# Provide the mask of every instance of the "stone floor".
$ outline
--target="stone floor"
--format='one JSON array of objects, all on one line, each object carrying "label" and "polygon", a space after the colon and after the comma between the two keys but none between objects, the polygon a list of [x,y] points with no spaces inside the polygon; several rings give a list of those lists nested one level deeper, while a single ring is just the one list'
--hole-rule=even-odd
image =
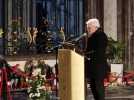
[{"label": "stone floor", "polygon": [[[112,87],[106,88],[106,100],[134,100],[134,85],[130,85],[132,86],[122,86]],[[28,94],[27,96],[26,91],[18,91],[13,93],[12,94],[13,100],[28,100],[27,97],[28,99]],[[90,89],[91,88],[87,89],[88,93],[88,97],[87,95],[86,100],[94,100]],[[53,96],[52,95],[51,100],[60,100],[58,97]]]},{"label": "stone floor", "polygon": [[[134,85],[130,85],[132,86],[122,86],[112,87],[106,88],[106,100],[134,100]],[[87,95],[86,100],[94,100],[90,89],[88,89],[88,97]]]}]

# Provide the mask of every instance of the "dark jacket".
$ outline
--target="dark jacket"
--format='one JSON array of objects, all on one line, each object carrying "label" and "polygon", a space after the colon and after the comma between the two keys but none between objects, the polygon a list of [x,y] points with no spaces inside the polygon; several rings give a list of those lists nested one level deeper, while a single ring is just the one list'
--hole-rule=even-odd
[{"label": "dark jacket", "polygon": [[87,43],[86,54],[87,57],[91,59],[89,60],[85,59],[85,69],[86,77],[89,78],[101,79],[102,77],[102,79],[106,77],[108,72],[110,71],[107,61],[106,54],[105,54],[108,41],[107,37],[105,33],[99,30],[96,31],[96,32],[92,34],[92,36],[87,39]]}]

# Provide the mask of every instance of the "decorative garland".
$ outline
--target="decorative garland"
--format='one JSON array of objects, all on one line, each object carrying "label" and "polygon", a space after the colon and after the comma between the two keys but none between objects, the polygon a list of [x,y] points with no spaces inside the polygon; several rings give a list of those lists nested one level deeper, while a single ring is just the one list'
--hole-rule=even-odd
[{"label": "decorative garland", "polygon": [[[18,78],[18,76],[23,78],[25,79],[29,79],[34,80],[35,78],[35,76],[29,76],[29,73],[22,72],[22,71],[18,69],[19,64],[17,64],[14,66],[9,66],[7,62],[5,60],[1,60],[3,61],[0,61],[0,100],[2,99],[3,100],[12,100],[11,93],[10,94],[11,86],[12,86],[10,81],[11,81],[12,74],[13,76],[14,74],[16,78],[16,75]],[[56,77],[58,76],[52,75],[50,77],[45,80],[46,81],[45,83],[47,84],[47,82],[53,81],[58,78]],[[21,84],[21,86],[26,85],[26,84]],[[27,87],[28,87],[31,85],[27,84]],[[56,90],[58,89],[56,88],[55,88]],[[47,90],[47,85],[46,87]],[[54,87],[53,88],[54,90]]]},{"label": "decorative garland", "polygon": [[12,100],[12,98],[10,92],[10,84],[8,78],[8,74],[11,73],[12,73],[18,76],[26,78],[31,78],[27,75],[29,74],[26,74],[23,72],[17,69],[18,65],[19,66],[17,63],[17,65],[10,67],[9,66],[7,67],[4,66],[0,68],[0,100],[3,98],[5,100]]},{"label": "decorative garland", "polygon": [[[7,100],[12,100],[11,97],[10,92],[10,88],[8,82],[7,75],[7,71],[6,67],[2,67],[4,68],[0,69],[1,75],[0,88],[0,97],[4,96],[3,97],[4,100],[6,99]],[[4,93],[5,91],[6,93]],[[7,94],[7,97],[6,95]]]}]

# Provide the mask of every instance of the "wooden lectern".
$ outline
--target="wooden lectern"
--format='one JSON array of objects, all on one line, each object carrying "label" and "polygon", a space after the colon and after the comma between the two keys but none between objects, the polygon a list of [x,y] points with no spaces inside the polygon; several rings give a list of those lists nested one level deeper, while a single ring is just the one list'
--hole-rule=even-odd
[{"label": "wooden lectern", "polygon": [[58,56],[59,66],[58,64],[59,72],[59,92],[60,100],[85,100],[85,89],[84,84],[85,86],[84,82],[85,78],[84,80],[84,57],[81,56],[75,52],[71,50],[67,49],[59,49],[58,52]]}]

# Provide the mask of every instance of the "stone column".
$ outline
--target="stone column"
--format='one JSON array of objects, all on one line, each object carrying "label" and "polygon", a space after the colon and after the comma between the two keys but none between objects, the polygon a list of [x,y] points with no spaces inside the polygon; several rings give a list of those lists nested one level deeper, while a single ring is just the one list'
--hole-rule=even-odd
[{"label": "stone column", "polygon": [[[103,20],[104,15],[103,12],[104,14],[104,9],[103,4],[104,6],[104,0],[84,0],[83,6],[84,12],[84,24],[85,26],[85,22],[90,18],[98,18],[100,22],[102,29],[103,27],[103,22],[104,18]],[[108,1],[110,0],[106,0]]]},{"label": "stone column", "polygon": [[104,0],[104,30],[108,35],[109,36],[116,40],[117,40],[117,0]]},{"label": "stone column", "polygon": [[8,0],[8,28],[12,29],[11,28],[12,20],[12,0]]},{"label": "stone column", "polygon": [[33,16],[32,20],[33,18],[32,22],[33,26],[36,26],[36,0],[34,0],[32,1],[33,5],[32,3],[33,6],[32,11],[32,18]]},{"label": "stone column", "polygon": [[26,26],[29,27],[30,25],[30,0],[26,0]]},{"label": "stone column", "polygon": [[2,25],[2,16],[3,18],[2,11],[3,13],[2,8],[3,7],[2,4],[3,4],[2,1],[3,0],[0,0],[0,28]]}]

